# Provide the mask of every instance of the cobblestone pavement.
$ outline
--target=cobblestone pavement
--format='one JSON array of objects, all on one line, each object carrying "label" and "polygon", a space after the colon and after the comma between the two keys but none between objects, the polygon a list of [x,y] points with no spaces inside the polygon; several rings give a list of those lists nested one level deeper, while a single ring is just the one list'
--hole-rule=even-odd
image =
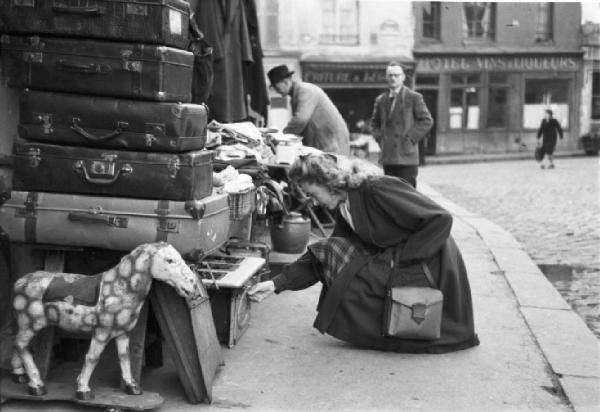
[{"label": "cobblestone pavement", "polygon": [[599,160],[595,157],[556,158],[556,169],[541,170],[538,164],[529,160],[443,165],[429,165],[420,168],[418,180],[426,183],[457,204],[498,224],[510,232],[522,243],[529,254],[564,297],[581,316],[600,339],[600,211]]}]

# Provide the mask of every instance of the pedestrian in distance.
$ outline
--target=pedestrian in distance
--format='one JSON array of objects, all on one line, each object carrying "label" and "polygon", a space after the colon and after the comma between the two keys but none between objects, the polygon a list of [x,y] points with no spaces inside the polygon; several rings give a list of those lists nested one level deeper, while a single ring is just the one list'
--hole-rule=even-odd
[{"label": "pedestrian in distance", "polygon": [[406,77],[402,66],[396,62],[390,62],[386,69],[386,78],[389,89],[378,96],[375,101],[371,122],[372,133],[375,140],[379,143],[381,150],[380,162],[383,166],[385,174],[398,177],[406,180],[415,188],[418,173],[419,157],[419,141],[424,138],[433,125],[433,119],[424,102],[422,95],[409,89],[404,83]]},{"label": "pedestrian in distance", "polygon": [[284,97],[290,96],[291,100],[292,117],[282,132],[302,136],[303,144],[327,152],[345,155],[349,155],[350,151],[349,138],[349,132],[346,122],[334,104],[323,90],[316,85],[291,78],[295,71],[290,71],[286,65],[280,65],[270,69],[268,75],[272,88]]},{"label": "pedestrian in distance", "polygon": [[[441,353],[465,349],[479,344],[474,328],[472,302],[467,274],[460,251],[450,234],[453,219],[445,209],[415,189],[404,180],[382,174],[381,169],[365,160],[317,153],[298,157],[289,170],[289,178],[311,197],[330,209],[337,209],[334,229],[330,237],[310,244],[304,254],[273,278],[254,285],[248,292],[251,301],[259,302],[273,293],[302,290],[321,281],[322,287],[314,327],[321,332],[358,346],[387,351],[410,353]],[[382,331],[384,304],[388,283],[394,266],[413,273],[420,282],[426,282],[424,262],[429,269],[435,284],[444,296],[440,338],[431,340],[404,339],[386,336]]]},{"label": "pedestrian in distance", "polygon": [[[562,141],[563,137],[563,131],[559,122],[553,116],[552,110],[548,109],[545,112],[544,118],[541,123],[537,133],[538,147],[541,147],[541,154],[540,165],[541,169],[545,169],[544,161],[544,157],[547,157],[549,162],[548,168],[553,169],[555,166],[553,162],[553,155],[557,142],[557,137],[558,135]],[[540,138],[542,139],[540,145]]]}]

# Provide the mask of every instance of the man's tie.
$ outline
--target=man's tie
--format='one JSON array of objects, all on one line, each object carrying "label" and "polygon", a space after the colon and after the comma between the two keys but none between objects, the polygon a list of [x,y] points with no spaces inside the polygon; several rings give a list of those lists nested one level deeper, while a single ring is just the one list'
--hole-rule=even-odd
[{"label": "man's tie", "polygon": [[391,93],[389,99],[390,104],[389,105],[389,113],[391,113],[394,109],[396,100],[396,95],[395,93]]}]

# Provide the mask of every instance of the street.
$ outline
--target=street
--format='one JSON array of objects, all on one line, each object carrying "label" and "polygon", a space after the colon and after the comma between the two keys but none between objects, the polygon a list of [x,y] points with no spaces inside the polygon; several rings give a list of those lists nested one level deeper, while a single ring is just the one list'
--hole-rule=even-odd
[{"label": "street", "polygon": [[600,233],[599,172],[597,157],[555,158],[556,169],[542,170],[534,160],[524,160],[444,165],[429,165],[419,168],[419,181],[426,183],[457,204],[496,223],[508,231],[519,240],[532,258],[571,305],[584,319],[596,336],[600,338],[600,262],[599,257]]}]

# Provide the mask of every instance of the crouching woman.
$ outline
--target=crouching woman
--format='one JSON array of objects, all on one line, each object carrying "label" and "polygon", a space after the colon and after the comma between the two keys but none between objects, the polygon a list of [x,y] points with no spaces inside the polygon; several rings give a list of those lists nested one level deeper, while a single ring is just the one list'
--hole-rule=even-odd
[{"label": "crouching woman", "polygon": [[[348,159],[320,153],[314,153],[297,159],[289,171],[289,178],[301,187],[303,191],[324,206],[333,209],[337,208],[336,223],[330,238],[309,245],[307,252],[271,280],[258,283],[249,292],[250,299],[259,302],[269,295],[287,290],[301,290],[320,282],[323,286],[317,308],[318,312],[314,325],[319,331],[356,345],[380,350],[410,353],[442,353],[465,349],[480,344],[474,329],[471,292],[461,253],[450,234],[452,218],[446,210],[399,178],[382,175],[378,168],[360,159]],[[423,262],[427,267],[436,286],[444,294],[440,339],[426,340],[391,337],[382,332],[384,300],[390,281],[393,285],[428,286],[429,282],[424,273],[419,277],[419,268],[423,268]],[[397,273],[412,274],[403,277]]]}]

